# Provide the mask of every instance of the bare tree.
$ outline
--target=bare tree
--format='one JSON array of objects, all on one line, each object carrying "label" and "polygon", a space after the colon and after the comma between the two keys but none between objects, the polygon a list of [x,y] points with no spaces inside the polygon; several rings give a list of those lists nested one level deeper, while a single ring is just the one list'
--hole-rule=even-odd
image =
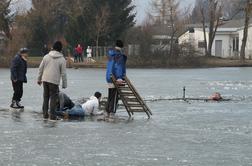
[{"label": "bare tree", "polygon": [[203,32],[204,36],[204,44],[205,54],[207,57],[208,53],[208,49],[207,44],[209,43],[207,43],[206,28],[206,17],[204,13],[204,9],[202,6],[200,10],[201,11],[202,17]]},{"label": "bare tree", "polygon": [[248,30],[249,24],[251,13],[252,5],[252,1],[250,0],[246,0],[246,4],[244,8],[245,14],[245,21],[244,25],[243,36],[241,48],[240,57],[241,62],[244,63],[245,61],[245,54],[247,41],[248,35]]},{"label": "bare tree", "polygon": [[109,15],[110,15],[109,11],[108,6],[104,6],[106,7],[101,7],[100,11],[97,12],[95,19],[95,29],[96,43],[96,47],[97,47],[96,51],[96,55],[98,55],[99,40],[101,36],[107,33],[109,29],[108,23]]},{"label": "bare tree", "polygon": [[[222,6],[219,2],[218,0],[209,0],[205,1],[204,0],[201,3],[201,7],[202,21],[204,36],[205,50],[206,56],[211,56],[212,54],[212,48],[214,40],[217,31],[218,25],[219,27],[220,18],[222,14]],[[206,17],[210,18],[209,19],[208,38],[209,40],[207,44],[206,31]],[[206,10],[204,3],[205,2],[206,2],[208,7]]]},{"label": "bare tree", "polygon": [[178,25],[181,25],[179,21],[180,21],[179,16],[180,13],[179,8],[179,1],[177,0],[154,0],[152,1],[152,5],[154,12],[153,17],[155,18],[155,22],[161,26],[166,27],[165,29],[167,29],[170,31],[166,33],[169,35],[170,39],[170,54],[171,56],[175,53],[173,53],[174,49],[174,44],[176,33],[178,33],[180,26]]}]

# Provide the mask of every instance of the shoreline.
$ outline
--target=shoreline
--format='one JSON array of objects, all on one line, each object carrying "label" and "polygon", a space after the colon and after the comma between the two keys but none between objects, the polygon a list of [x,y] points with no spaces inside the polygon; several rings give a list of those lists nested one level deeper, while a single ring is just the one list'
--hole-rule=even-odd
[{"label": "shoreline", "polygon": [[[227,59],[215,57],[198,57],[196,58],[192,58],[191,64],[190,62],[172,65],[166,64],[161,64],[157,62],[155,63],[149,63],[147,62],[140,64],[130,59],[129,60],[127,64],[127,68],[140,69],[191,69],[218,68],[227,67],[225,68],[234,67],[252,67],[252,60],[246,60],[243,64],[240,60],[234,59]],[[105,59],[97,60],[97,61],[98,62],[89,64],[85,63],[75,63],[67,61],[67,68],[76,68],[74,69],[83,68],[95,68],[102,69],[106,68],[106,61]],[[31,57],[28,61],[28,68],[38,68],[42,59],[42,57]],[[9,68],[9,66],[7,63],[3,64],[0,63],[0,68]]]}]

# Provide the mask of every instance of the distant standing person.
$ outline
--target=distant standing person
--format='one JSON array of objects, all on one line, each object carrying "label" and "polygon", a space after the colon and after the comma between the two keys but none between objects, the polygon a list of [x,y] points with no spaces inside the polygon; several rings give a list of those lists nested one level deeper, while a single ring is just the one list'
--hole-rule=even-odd
[{"label": "distant standing person", "polygon": [[10,106],[12,108],[16,108],[20,109],[25,107],[20,104],[21,99],[23,95],[23,83],[27,83],[27,79],[26,75],[27,71],[27,65],[28,49],[26,48],[21,48],[19,52],[14,58],[12,61],[11,66],[11,77],[12,85],[14,93],[13,92],[12,102]]},{"label": "distant standing person", "polygon": [[118,94],[116,88],[115,89],[113,82],[112,84],[111,76],[114,75],[116,79],[119,84],[123,83],[124,79],[124,78],[126,75],[126,65],[127,57],[123,52],[123,47],[124,45],[122,41],[117,39],[115,48],[109,50],[108,52],[108,56],[107,69],[106,78],[108,85],[108,98],[107,102],[106,111],[107,112],[109,116],[113,116],[116,112],[118,101]]},{"label": "distant standing person", "polygon": [[42,53],[44,57],[46,55],[50,52],[49,51],[47,44],[45,44],[42,49]]},{"label": "distant standing person", "polygon": [[[62,53],[61,54],[62,48],[62,44],[60,41],[56,41],[53,46],[53,50],[48,53],[43,59],[39,67],[38,81],[37,82],[40,86],[43,82],[44,95],[43,93],[43,117],[46,119],[51,118],[49,119],[56,120],[56,113],[55,111],[57,107],[57,103],[59,90],[60,79],[62,78],[62,89],[67,88],[66,62],[65,59]],[[49,104],[49,100],[50,102],[50,117],[48,113]]]},{"label": "distant standing person", "polygon": [[83,49],[81,45],[79,43],[75,49],[76,53],[77,53],[78,61],[79,62],[83,62],[83,58],[82,53],[83,55]]},{"label": "distant standing person", "polygon": [[90,62],[92,61],[92,50],[90,46],[89,45],[86,51],[87,53],[87,61]]},{"label": "distant standing person", "polygon": [[73,53],[74,59],[74,63],[78,63],[78,54],[76,50],[76,48],[74,48]]}]

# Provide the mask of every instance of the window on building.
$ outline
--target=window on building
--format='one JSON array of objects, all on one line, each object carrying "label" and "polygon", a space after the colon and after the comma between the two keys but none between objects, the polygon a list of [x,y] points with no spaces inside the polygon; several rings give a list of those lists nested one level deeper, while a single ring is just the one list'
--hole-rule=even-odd
[{"label": "window on building", "polygon": [[234,39],[233,37],[233,50],[234,52],[238,52],[239,50],[239,37],[235,37]]}]

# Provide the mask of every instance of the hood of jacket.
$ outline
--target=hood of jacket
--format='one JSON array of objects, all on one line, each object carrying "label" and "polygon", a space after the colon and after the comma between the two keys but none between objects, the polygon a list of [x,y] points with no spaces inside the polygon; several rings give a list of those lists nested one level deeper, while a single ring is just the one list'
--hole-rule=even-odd
[{"label": "hood of jacket", "polygon": [[63,57],[63,54],[57,51],[53,51],[55,50],[51,51],[50,50],[49,55],[50,57],[54,58],[54,59]]}]

